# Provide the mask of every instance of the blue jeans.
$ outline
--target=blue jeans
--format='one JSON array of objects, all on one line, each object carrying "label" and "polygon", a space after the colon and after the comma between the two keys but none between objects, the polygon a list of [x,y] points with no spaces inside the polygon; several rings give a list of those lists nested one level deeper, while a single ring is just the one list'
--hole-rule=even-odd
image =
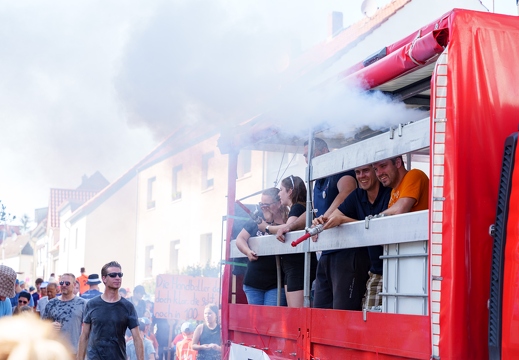
[{"label": "blue jeans", "polygon": [[[244,284],[243,289],[245,293],[247,298],[248,304],[253,305],[258,305],[277,306],[277,288],[272,289],[268,290],[263,290],[248,286]],[[287,304],[284,288],[281,289],[280,306],[286,306]]]}]

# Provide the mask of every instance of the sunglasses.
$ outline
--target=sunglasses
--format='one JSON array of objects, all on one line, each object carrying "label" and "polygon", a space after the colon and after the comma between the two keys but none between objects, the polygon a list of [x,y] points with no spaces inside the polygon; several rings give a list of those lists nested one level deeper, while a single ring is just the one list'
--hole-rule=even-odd
[{"label": "sunglasses", "polygon": [[22,300],[18,300],[18,303],[21,304],[27,304],[30,302]]},{"label": "sunglasses", "polygon": [[263,209],[266,208],[267,208],[271,205],[276,203],[278,201],[273,201],[275,202],[267,203],[258,203],[259,207]]},{"label": "sunglasses", "polygon": [[60,286],[67,285],[65,286],[70,286],[71,282],[67,281],[60,281],[59,284]]},{"label": "sunglasses", "polygon": [[123,273],[121,272],[112,272],[114,273],[109,273],[106,275],[112,278],[118,277],[117,276],[121,278],[123,277]]}]

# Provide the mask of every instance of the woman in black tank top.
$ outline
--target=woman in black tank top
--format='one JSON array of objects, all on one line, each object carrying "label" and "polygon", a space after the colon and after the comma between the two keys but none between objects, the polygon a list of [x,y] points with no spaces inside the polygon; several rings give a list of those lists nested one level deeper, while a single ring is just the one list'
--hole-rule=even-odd
[{"label": "woman in black tank top", "polygon": [[217,360],[221,359],[221,330],[218,321],[218,307],[213,304],[207,304],[204,310],[204,323],[197,326],[194,333],[193,338],[192,349],[198,351],[197,360]]}]

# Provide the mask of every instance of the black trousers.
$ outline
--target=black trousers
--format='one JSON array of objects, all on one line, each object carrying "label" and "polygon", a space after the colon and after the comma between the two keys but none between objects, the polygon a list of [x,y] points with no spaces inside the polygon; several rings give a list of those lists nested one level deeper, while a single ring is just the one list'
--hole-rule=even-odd
[{"label": "black trousers", "polygon": [[323,308],[349,310],[362,310],[362,301],[366,288],[366,283],[369,277],[368,272],[370,268],[370,258],[366,247],[360,248],[345,249],[331,253],[322,255],[318,263],[315,284],[314,303],[313,308]]}]

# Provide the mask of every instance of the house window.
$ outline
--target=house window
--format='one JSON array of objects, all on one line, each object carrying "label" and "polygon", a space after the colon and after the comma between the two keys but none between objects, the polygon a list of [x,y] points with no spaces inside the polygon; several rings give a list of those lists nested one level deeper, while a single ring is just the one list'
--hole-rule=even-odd
[{"label": "house window", "polygon": [[178,265],[178,261],[180,244],[180,240],[174,240],[170,242],[170,271],[174,274],[178,274],[179,272]]},{"label": "house window", "polygon": [[78,247],[78,230],[76,227],[75,236],[75,248],[77,251]]},{"label": "house window", "polygon": [[181,199],[182,194],[181,187],[179,181],[179,173],[180,173],[182,169],[182,165],[178,165],[173,168],[172,175],[172,200],[177,200]]},{"label": "house window", "polygon": [[251,163],[252,151],[250,150],[241,150],[238,157],[237,172],[237,178],[241,178],[251,173]]},{"label": "house window", "polygon": [[212,247],[212,234],[210,233],[208,234],[202,234],[200,238],[200,266],[204,266],[209,263],[211,259]]},{"label": "house window", "polygon": [[150,209],[155,208],[155,203],[154,196],[153,192],[156,181],[156,177],[153,177],[148,179],[147,188],[147,209]]},{"label": "house window", "polygon": [[152,246],[147,246],[145,252],[145,277],[152,277],[153,271],[153,255],[154,247]]},{"label": "house window", "polygon": [[214,152],[203,154],[202,159],[202,191],[213,187],[214,183]]}]

